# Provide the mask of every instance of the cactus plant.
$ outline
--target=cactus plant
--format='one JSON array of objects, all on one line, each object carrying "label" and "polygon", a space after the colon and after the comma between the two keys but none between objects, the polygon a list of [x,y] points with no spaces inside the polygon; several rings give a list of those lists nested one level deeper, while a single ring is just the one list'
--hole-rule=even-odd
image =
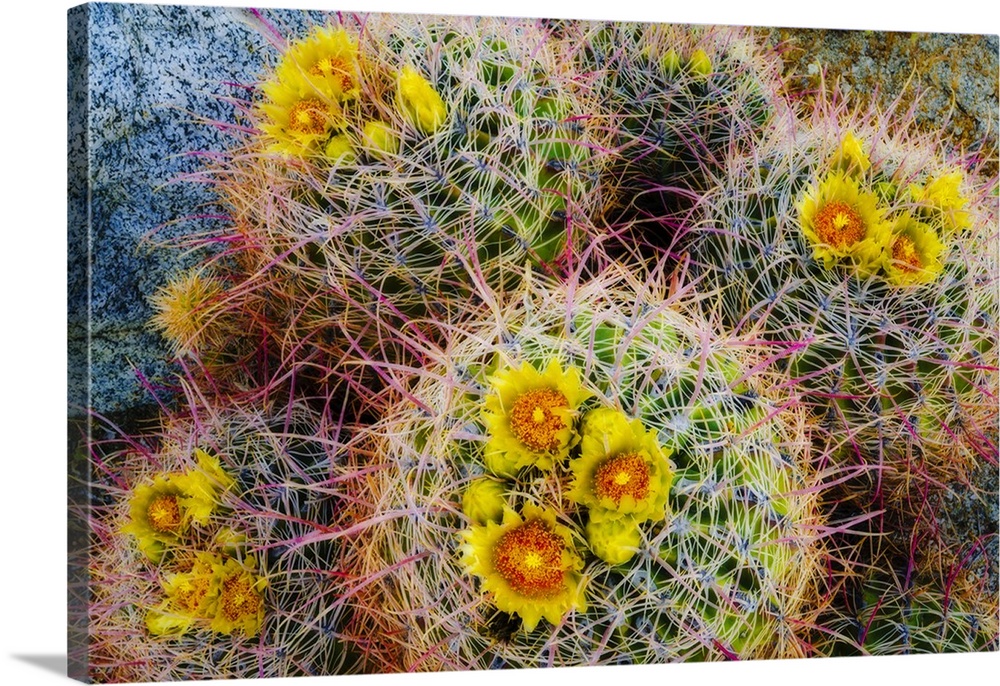
[{"label": "cactus plant", "polygon": [[692,263],[701,280],[706,305],[734,329],[801,345],[789,371],[810,399],[843,459],[886,468],[885,477],[905,480],[913,475],[905,464],[922,464],[928,477],[938,482],[964,479],[975,464],[997,464],[997,298],[995,177],[982,176],[964,160],[946,160],[936,139],[912,132],[906,115],[845,110],[836,100],[819,99],[806,124],[780,120],[749,154],[733,157],[703,202],[705,220],[693,223],[688,244]]},{"label": "cactus plant", "polygon": [[287,43],[275,68],[264,76],[256,98],[246,105],[247,131],[215,174],[219,195],[230,210],[238,238],[259,261],[247,274],[247,288],[267,289],[276,280],[299,304],[287,346],[376,361],[416,354],[398,338],[414,338],[421,344],[440,335],[436,326],[468,311],[466,300],[477,298],[481,282],[503,289],[519,279],[527,262],[541,267],[558,263],[574,235],[572,219],[598,201],[596,136],[572,73],[559,63],[546,31],[535,21],[385,15],[369,15],[315,28],[308,36]]},{"label": "cactus plant", "polygon": [[[1000,636],[995,575],[990,589],[989,574],[976,573],[971,562],[979,543],[958,557],[939,544],[922,544],[923,554],[896,560],[901,564],[892,564],[892,557],[874,553],[871,566],[859,567],[838,595],[838,602],[831,606],[821,619],[822,637],[816,640],[817,653],[821,655],[896,655],[920,653],[972,652],[997,649]],[[992,562],[983,559],[983,567],[992,567]]]},{"label": "cactus plant", "polygon": [[809,603],[823,548],[802,414],[771,391],[777,379],[751,368],[757,357],[747,344],[721,340],[665,287],[661,272],[644,281],[621,268],[561,285],[537,275],[479,319],[424,368],[414,371],[409,390],[358,438],[355,463],[375,466],[360,498],[373,508],[356,563],[363,577],[392,570],[357,593],[362,635],[382,637],[372,649],[388,665],[408,670],[625,663],[803,655],[810,650],[796,630],[811,611]]},{"label": "cactus plant", "polygon": [[342,498],[335,464],[344,442],[334,421],[299,401],[275,408],[258,405],[223,407],[201,400],[202,392],[188,385],[188,409],[163,415],[157,432],[144,436],[109,439],[92,446],[93,502],[87,514],[91,522],[90,575],[90,678],[97,682],[150,681],[343,673],[360,669],[358,658],[338,638],[350,621],[348,610],[337,602],[338,580],[345,575],[337,533],[351,506]]},{"label": "cactus plant", "polygon": [[781,111],[781,65],[775,53],[764,48],[749,31],[728,27],[698,27],[618,22],[580,22],[569,24],[566,40],[581,71],[589,76],[597,106],[605,125],[612,134],[613,157],[605,170],[605,185],[615,190],[608,199],[608,218],[613,222],[639,222],[632,235],[635,240],[669,252],[676,238],[676,228],[707,188],[711,178],[730,158],[753,146],[772,116]]}]

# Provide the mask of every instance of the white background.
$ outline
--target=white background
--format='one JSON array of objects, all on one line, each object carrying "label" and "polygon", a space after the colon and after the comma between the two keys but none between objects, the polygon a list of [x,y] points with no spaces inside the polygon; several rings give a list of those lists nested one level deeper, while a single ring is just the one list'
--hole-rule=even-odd
[{"label": "white background", "polygon": [[[0,637],[0,683],[15,685],[65,683],[65,400],[66,394],[65,271],[66,11],[73,3],[51,0],[13,0],[0,13],[0,117],[0,175],[3,193],[0,208],[0,418]],[[696,0],[682,4],[620,0],[607,4],[589,0],[508,0],[493,5],[482,0],[347,0],[340,8],[322,0],[267,0],[266,6],[436,13],[559,17],[753,25],[989,33],[1000,33],[997,10],[984,10],[993,2],[972,0],[894,3],[894,9],[872,0],[836,0],[782,5],[748,0]],[[378,683],[394,686],[460,685],[497,686],[516,680],[526,685],[634,680],[650,683],[802,684],[909,683],[995,683],[1000,669],[1000,653],[978,655],[762,662],[742,664],[688,665],[414,676],[332,677],[312,682],[278,680],[230,682],[240,684],[294,684],[327,682]],[[223,0],[208,4],[234,6],[248,4]]]}]

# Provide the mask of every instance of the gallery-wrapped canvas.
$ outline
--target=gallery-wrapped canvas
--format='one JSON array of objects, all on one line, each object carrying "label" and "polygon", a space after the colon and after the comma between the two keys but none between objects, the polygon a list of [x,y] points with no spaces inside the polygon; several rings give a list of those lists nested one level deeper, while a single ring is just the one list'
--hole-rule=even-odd
[{"label": "gallery-wrapped canvas", "polygon": [[802,31],[553,19],[437,16],[95,3],[69,12],[70,676],[101,683],[984,651],[998,649],[998,305],[997,36]]}]

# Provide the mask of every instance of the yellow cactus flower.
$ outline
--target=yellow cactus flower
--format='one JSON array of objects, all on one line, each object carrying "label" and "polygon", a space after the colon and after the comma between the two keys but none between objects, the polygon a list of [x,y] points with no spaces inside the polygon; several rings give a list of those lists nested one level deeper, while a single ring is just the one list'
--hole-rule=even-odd
[{"label": "yellow cactus flower", "polygon": [[544,470],[551,469],[554,463],[565,459],[578,440],[574,427],[579,405],[591,395],[582,387],[579,375],[574,367],[564,372],[558,360],[552,360],[541,374],[530,362],[523,363],[520,368],[500,370],[489,379],[494,391],[485,400],[482,418],[487,427],[490,438],[485,451],[486,467],[497,475],[510,476],[520,469],[532,465]]},{"label": "yellow cactus flower", "polygon": [[359,97],[359,67],[357,39],[342,28],[316,27],[305,38],[291,44],[275,69],[275,78],[269,83],[280,84],[294,94],[298,100],[316,99],[342,102]]},{"label": "yellow cactus flower", "polygon": [[855,137],[852,132],[847,132],[842,139],[840,145],[830,161],[831,170],[838,170],[849,176],[857,176],[865,173],[871,168],[871,163],[867,153],[863,149],[861,141]]},{"label": "yellow cactus flower", "polygon": [[218,554],[201,552],[197,553],[188,571],[166,574],[161,584],[168,599],[180,610],[195,618],[208,618],[211,614],[214,597],[218,591],[215,572],[215,567],[223,562]]},{"label": "yellow cactus flower", "polygon": [[668,460],[669,451],[661,447],[655,431],[647,431],[640,420],[630,418],[621,412],[608,408],[601,408],[590,411],[584,418],[582,429],[581,454],[569,464],[575,478],[568,499],[588,508],[591,521],[626,520],[638,523],[649,520],[661,520],[666,517],[667,501],[672,475]]},{"label": "yellow cactus flower", "polygon": [[675,50],[671,48],[660,58],[660,66],[662,71],[668,76],[673,77],[680,71],[681,62],[679,54]]},{"label": "yellow cactus flower", "polygon": [[211,623],[211,629],[217,633],[231,634],[238,630],[242,631],[246,636],[255,636],[262,626],[265,612],[263,592],[267,585],[267,580],[256,575],[252,569],[247,569],[234,559],[227,559],[224,564],[214,563],[213,569],[218,585],[218,595],[215,605],[215,615]]},{"label": "yellow cactus flower", "polygon": [[215,604],[219,588],[215,567],[221,564],[220,555],[207,553],[198,553],[187,571],[166,574],[160,582],[167,599],[158,607],[148,612],[145,619],[147,628],[154,635],[174,635],[186,633],[194,628],[200,623],[211,619],[215,613]]},{"label": "yellow cactus flower", "polygon": [[694,74],[706,77],[712,73],[713,69],[710,57],[703,49],[696,49],[691,55],[688,61],[688,65],[690,69]]},{"label": "yellow cactus flower", "polygon": [[469,572],[482,580],[482,590],[493,595],[495,605],[500,611],[520,616],[527,631],[533,631],[543,618],[556,625],[569,610],[586,611],[585,581],[580,572],[583,565],[575,550],[569,528],[557,524],[554,510],[536,507],[529,503],[525,505],[523,518],[510,508],[505,508],[502,523],[489,522],[484,526],[475,526],[464,532],[463,563]]},{"label": "yellow cactus flower", "polygon": [[445,122],[447,115],[447,108],[439,94],[425,78],[410,66],[406,66],[400,72],[397,84],[397,102],[400,109],[413,126],[425,134],[431,134],[439,128]]},{"label": "yellow cactus flower", "polygon": [[200,449],[194,449],[198,467],[174,477],[174,482],[182,489],[183,495],[182,503],[191,519],[201,525],[207,524],[210,517],[219,507],[221,493],[231,487],[235,481],[222,468],[219,459]]},{"label": "yellow cactus flower", "polygon": [[368,149],[378,152],[394,155],[399,151],[400,142],[398,134],[385,122],[376,121],[372,121],[365,124],[363,131],[363,135]]},{"label": "yellow cactus flower", "polygon": [[221,527],[213,538],[215,546],[225,554],[232,556],[237,556],[244,550],[247,543],[247,536],[237,531],[231,527]]},{"label": "yellow cactus flower", "polygon": [[198,468],[183,472],[163,473],[155,475],[150,484],[141,484],[136,487],[129,502],[130,522],[121,530],[136,537],[139,548],[151,561],[159,563],[169,546],[179,543],[193,522],[204,526],[219,505],[219,494],[233,484],[232,478],[222,470],[219,460],[200,449],[195,449]]},{"label": "yellow cactus flower", "polygon": [[500,522],[506,502],[504,485],[492,478],[480,478],[471,482],[463,495],[462,502],[462,508],[465,515],[475,524],[484,525],[489,521]]},{"label": "yellow cactus flower", "polygon": [[636,553],[641,541],[641,532],[637,522],[630,520],[612,520],[598,521],[590,520],[586,527],[586,537],[591,549],[597,557],[612,565],[619,565],[628,562]]},{"label": "yellow cactus flower", "polygon": [[916,220],[906,213],[895,222],[891,239],[885,255],[885,269],[888,281],[894,285],[907,286],[930,283],[936,280],[944,270],[940,257],[944,247],[933,228]]},{"label": "yellow cactus flower", "polygon": [[167,603],[146,613],[145,622],[148,632],[153,635],[182,635],[192,630],[197,621],[196,619],[171,609]]},{"label": "yellow cactus flower", "polygon": [[177,544],[189,528],[190,516],[184,505],[185,492],[176,481],[176,474],[158,474],[153,478],[152,483],[136,485],[129,501],[130,522],[122,528],[122,532],[133,535],[137,540],[139,550],[154,563],[159,563],[168,547]]},{"label": "yellow cactus flower", "polygon": [[922,186],[913,183],[909,187],[910,195],[914,202],[923,206],[920,210],[921,216],[939,221],[941,229],[945,232],[959,231],[971,227],[972,221],[970,213],[962,209],[970,201],[961,192],[960,187],[964,178],[961,170],[957,169],[932,179]]},{"label": "yellow cactus flower", "polygon": [[342,111],[335,101],[314,96],[303,98],[294,90],[274,81],[263,88],[267,99],[260,107],[266,121],[260,126],[267,142],[267,150],[288,157],[307,157],[316,155],[323,150],[332,132],[342,130],[346,124]]},{"label": "yellow cactus flower", "polygon": [[861,189],[857,180],[840,172],[832,172],[817,185],[810,187],[798,206],[800,226],[813,251],[813,255],[828,270],[839,264],[853,265],[862,276],[875,273],[881,265],[883,251],[891,228],[883,219],[883,211],[878,207],[875,195]]},{"label": "yellow cactus flower", "polygon": [[217,280],[206,276],[201,270],[196,269],[184,273],[170,281],[148,299],[155,313],[150,322],[150,326],[161,333],[167,339],[174,354],[186,354],[199,350],[206,336],[206,331],[214,316],[212,306],[223,290]]},{"label": "yellow cactus flower", "polygon": [[352,164],[356,161],[357,157],[350,139],[345,134],[339,134],[332,137],[327,144],[324,151],[326,157],[331,160],[339,163]]}]

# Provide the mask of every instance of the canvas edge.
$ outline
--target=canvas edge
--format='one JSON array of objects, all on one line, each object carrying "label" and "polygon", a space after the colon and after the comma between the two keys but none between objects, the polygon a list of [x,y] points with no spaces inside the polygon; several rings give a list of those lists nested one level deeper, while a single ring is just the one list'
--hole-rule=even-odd
[{"label": "canvas edge", "polygon": [[90,529],[88,511],[90,472],[89,461],[86,457],[92,426],[87,410],[90,406],[90,205],[89,171],[90,153],[89,120],[89,63],[91,5],[85,4],[67,9],[67,326],[69,335],[67,345],[67,513],[67,677],[89,683],[89,609],[91,597],[88,568]]}]

